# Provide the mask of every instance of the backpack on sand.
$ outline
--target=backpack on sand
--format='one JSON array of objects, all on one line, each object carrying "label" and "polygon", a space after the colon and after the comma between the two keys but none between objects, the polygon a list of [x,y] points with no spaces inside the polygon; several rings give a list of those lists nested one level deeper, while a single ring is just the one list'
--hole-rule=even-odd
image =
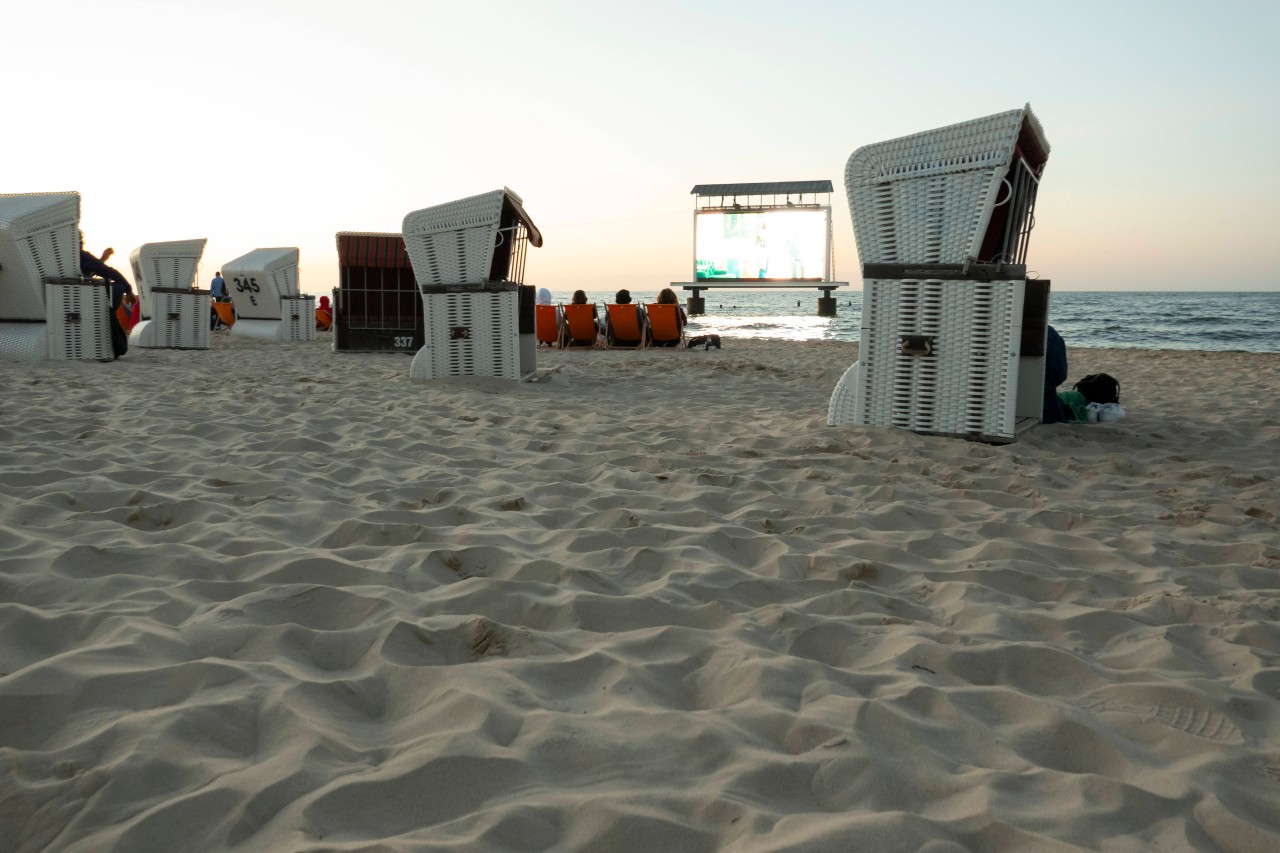
[{"label": "backpack on sand", "polygon": [[1119,402],[1120,386],[1118,380],[1106,373],[1099,373],[1085,376],[1074,385],[1074,389],[1079,392],[1085,397],[1086,403],[1093,403],[1106,404]]}]

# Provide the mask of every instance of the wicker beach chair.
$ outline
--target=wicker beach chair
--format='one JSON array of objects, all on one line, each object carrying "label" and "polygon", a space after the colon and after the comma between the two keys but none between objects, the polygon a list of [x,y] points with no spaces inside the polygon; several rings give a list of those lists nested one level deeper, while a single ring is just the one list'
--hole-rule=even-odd
[{"label": "wicker beach chair", "polygon": [[617,348],[638,349],[645,348],[648,343],[648,327],[643,307],[636,304],[611,304],[606,305],[606,325],[604,338],[605,348]]},{"label": "wicker beach chair", "polygon": [[598,309],[596,304],[569,304],[560,306],[564,322],[562,330],[561,348],[571,348],[594,347],[598,345],[599,338]]},{"label": "wicker beach chair", "polygon": [[339,271],[338,287],[333,292],[334,331],[333,348],[339,352],[393,351],[415,354],[425,343],[425,325],[421,295],[402,235],[398,232],[343,231],[336,234]]},{"label": "wicker beach chair", "polygon": [[146,243],[130,252],[130,260],[137,288],[142,320],[130,331],[130,343],[143,348],[207,349],[210,345],[209,325],[211,294],[196,288],[196,274],[206,243],[205,239],[186,240]]},{"label": "wicker beach chair", "polygon": [[647,329],[651,346],[662,347],[686,347],[687,340],[680,314],[680,306],[669,303],[652,303],[645,306],[648,323]]},{"label": "wicker beach chair", "polygon": [[527,245],[542,246],[542,237],[524,209],[521,197],[506,188],[411,212],[404,217],[402,234],[423,301],[426,339],[410,367],[410,378],[417,381],[466,376],[480,376],[518,380],[534,371],[533,299],[528,298],[528,335],[522,334],[520,289]]},{"label": "wicker beach chair", "polygon": [[1041,127],[1028,107],[859,148],[848,160],[845,177],[864,280],[860,357],[839,381],[829,404],[828,423],[902,427],[915,431],[1007,442],[1041,412],[1048,283],[1026,281],[1025,260],[1039,181],[1050,150]]},{"label": "wicker beach chair", "polygon": [[0,360],[23,361],[50,359],[92,359],[103,360],[112,359],[109,288],[82,278],[79,262],[79,231],[80,197],[75,191],[31,194],[0,194]]},{"label": "wicker beach chair", "polygon": [[299,249],[295,247],[257,248],[221,266],[236,313],[236,321],[231,330],[233,337],[270,341],[291,342],[316,340],[315,297],[301,294],[299,290]]}]

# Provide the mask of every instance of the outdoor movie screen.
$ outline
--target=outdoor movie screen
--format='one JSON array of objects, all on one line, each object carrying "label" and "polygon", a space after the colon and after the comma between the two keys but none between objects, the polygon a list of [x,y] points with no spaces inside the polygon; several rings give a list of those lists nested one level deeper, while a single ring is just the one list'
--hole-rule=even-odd
[{"label": "outdoor movie screen", "polygon": [[748,211],[708,211],[695,213],[695,276],[697,280],[767,281],[775,282],[824,280],[827,273],[826,262],[828,255],[828,209],[803,209],[782,208]]}]

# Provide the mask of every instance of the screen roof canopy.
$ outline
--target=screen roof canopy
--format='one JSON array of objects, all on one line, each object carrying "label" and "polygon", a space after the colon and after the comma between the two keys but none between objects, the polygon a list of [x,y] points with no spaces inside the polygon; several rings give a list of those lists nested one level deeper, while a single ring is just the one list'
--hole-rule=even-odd
[{"label": "screen roof canopy", "polygon": [[695,185],[690,193],[695,196],[695,209],[700,210],[744,210],[789,207],[829,207],[833,186],[830,180],[703,184]]}]

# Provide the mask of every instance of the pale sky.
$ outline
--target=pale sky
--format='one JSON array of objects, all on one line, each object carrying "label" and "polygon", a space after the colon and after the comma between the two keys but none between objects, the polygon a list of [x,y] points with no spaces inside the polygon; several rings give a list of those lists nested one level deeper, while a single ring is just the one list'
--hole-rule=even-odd
[{"label": "pale sky", "polygon": [[520,195],[547,243],[529,253],[524,281],[557,290],[652,290],[692,276],[692,186],[699,183],[829,179],[834,182],[835,278],[859,284],[858,259],[842,183],[845,160],[862,145],[1032,104],[1052,147],[1038,200],[1027,265],[1058,289],[1280,290],[1280,48],[1280,1],[1060,2],[805,2],[697,2],[332,0],[53,0],[7,6],[3,16],[4,150],[0,192],[80,191],[88,249],[115,248],[126,275],[128,251],[145,242],[206,237],[201,284],[226,262],[258,247],[299,246],[302,291],[323,294],[337,284],[336,231],[397,231],[409,211],[508,185]]}]

